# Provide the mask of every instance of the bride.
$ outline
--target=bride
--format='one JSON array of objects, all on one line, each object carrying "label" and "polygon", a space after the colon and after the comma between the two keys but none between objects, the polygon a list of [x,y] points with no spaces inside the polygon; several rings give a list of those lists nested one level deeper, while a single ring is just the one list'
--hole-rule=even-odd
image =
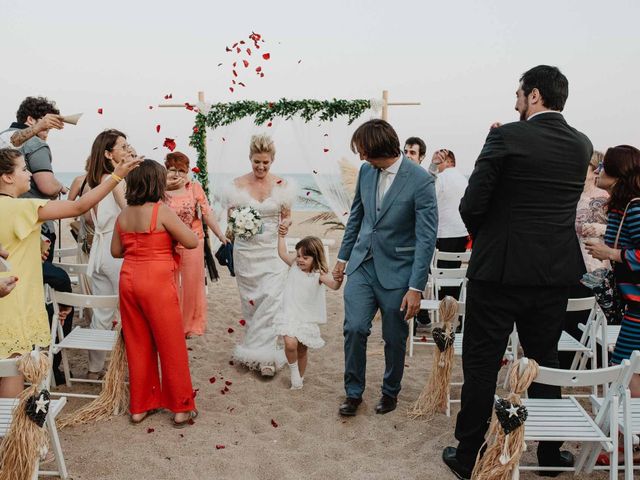
[{"label": "bride", "polygon": [[243,341],[234,348],[233,359],[252,369],[257,369],[265,376],[273,376],[278,368],[284,366],[285,358],[283,350],[277,346],[277,336],[272,322],[281,308],[282,296],[286,274],[286,264],[279,258],[277,250],[278,227],[281,222],[288,227],[291,223],[291,206],[296,194],[296,187],[269,172],[275,156],[275,148],[273,140],[268,135],[255,135],[251,137],[250,152],[251,172],[234,179],[226,195],[228,202],[228,215],[236,208],[251,206],[259,212],[263,221],[262,229],[254,236],[246,240],[236,236],[233,251],[234,268],[241,301],[242,314],[246,322],[246,331]]}]

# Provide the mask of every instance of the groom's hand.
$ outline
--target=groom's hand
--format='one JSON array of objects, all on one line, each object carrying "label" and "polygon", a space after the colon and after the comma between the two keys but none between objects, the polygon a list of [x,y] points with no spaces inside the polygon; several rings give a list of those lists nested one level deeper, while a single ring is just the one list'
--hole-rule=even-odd
[{"label": "groom's hand", "polygon": [[421,292],[413,290],[408,290],[404,297],[402,301],[401,307],[400,311],[405,311],[405,320],[408,321],[417,315],[420,309],[421,296]]},{"label": "groom's hand", "polygon": [[332,273],[334,280],[338,282],[342,282],[344,278],[344,272],[346,263],[344,262],[337,261]]}]

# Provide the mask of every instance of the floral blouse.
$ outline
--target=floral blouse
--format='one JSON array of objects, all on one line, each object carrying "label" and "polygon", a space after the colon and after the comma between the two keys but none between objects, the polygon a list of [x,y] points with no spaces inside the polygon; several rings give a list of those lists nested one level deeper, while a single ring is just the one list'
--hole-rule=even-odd
[{"label": "floral blouse", "polygon": [[[166,203],[178,216],[200,239],[204,238],[203,224],[201,218],[209,214],[211,210],[204,191],[198,182],[190,181],[185,186],[185,192],[178,194],[167,192],[166,197]],[[200,218],[198,214],[198,207],[201,213]]]},{"label": "floral blouse", "polygon": [[607,225],[607,219],[606,204],[608,200],[608,194],[603,190],[599,189],[595,189],[590,192],[583,192],[579,200],[577,207],[575,227],[578,236],[583,257],[587,271],[590,272],[598,268],[609,266],[608,262],[601,261],[594,258],[585,251],[585,241],[589,238],[594,238],[583,235],[582,231],[584,224],[592,224],[596,227],[597,237],[603,239]]}]

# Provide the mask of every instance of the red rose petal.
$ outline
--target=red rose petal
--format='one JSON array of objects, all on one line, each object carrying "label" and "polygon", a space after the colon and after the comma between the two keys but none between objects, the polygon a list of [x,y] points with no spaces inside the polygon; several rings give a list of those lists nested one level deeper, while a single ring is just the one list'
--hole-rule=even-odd
[{"label": "red rose petal", "polygon": [[232,360],[231,360],[228,362],[230,366],[233,366],[234,365],[234,361]]},{"label": "red rose petal", "polygon": [[169,138],[165,138],[165,140],[163,144],[163,146],[167,148],[171,151],[173,151],[176,147],[176,143],[174,139]]},{"label": "red rose petal", "polygon": [[427,340],[425,336],[423,336],[420,340],[420,342],[427,342]]},{"label": "red rose petal", "polygon": [[223,389],[221,389],[220,392],[223,396],[224,395],[226,394],[226,391]]},{"label": "red rose petal", "polygon": [[225,51],[227,52],[231,52],[232,50],[231,48],[227,47],[225,47]]},{"label": "red rose petal", "polygon": [[199,167],[195,166],[192,168],[192,172],[196,173],[200,173],[200,171]]},{"label": "red rose petal", "polygon": [[236,85],[236,81],[234,80],[232,80],[232,84],[235,85]]},{"label": "red rose petal", "polygon": [[216,450],[225,449],[225,446],[223,445],[218,444],[216,445],[215,446]]},{"label": "red rose petal", "polygon": [[270,58],[270,53],[266,53],[262,55],[263,59],[265,60],[269,60]]},{"label": "red rose petal", "polygon": [[221,137],[223,142],[227,141],[226,140],[225,137]]},{"label": "red rose petal", "polygon": [[195,423],[194,419],[193,418],[189,418],[188,422],[186,422],[190,425],[194,425]]},{"label": "red rose petal", "polygon": [[212,384],[216,382],[216,377],[214,376],[215,377],[211,377],[209,380],[210,383]]},{"label": "red rose petal", "polygon": [[233,44],[232,47],[232,48],[236,48],[238,44],[238,42],[237,42]]},{"label": "red rose petal", "polygon": [[249,62],[247,60],[243,60],[243,64],[246,69],[249,65]]},{"label": "red rose petal", "polygon": [[239,320],[239,324],[242,326],[245,326],[246,325],[246,321],[244,319],[240,319],[242,320]]},{"label": "red rose petal", "polygon": [[283,180],[279,180],[275,183],[280,184],[284,181]]},{"label": "red rose petal", "polygon": [[217,65],[218,67],[223,65],[223,63],[218,63]]},{"label": "red rose petal", "polygon": [[260,73],[260,77],[263,78],[264,77],[264,73]]},{"label": "red rose petal", "polygon": [[268,122],[267,125],[267,127],[272,127],[272,122]]},{"label": "red rose petal", "polygon": [[180,438],[184,438],[184,434],[179,434]]},{"label": "red rose petal", "polygon": [[329,152],[329,149],[328,148],[324,148],[323,151],[325,153]]},{"label": "red rose petal", "polygon": [[251,51],[250,48],[247,48],[246,51],[248,55],[251,55]]},{"label": "red rose petal", "polygon": [[156,130],[159,134],[161,127],[161,125],[159,124],[157,125],[156,126]]},{"label": "red rose petal", "polygon": [[240,47],[236,47],[236,52],[239,53],[241,52],[241,48]]},{"label": "red rose petal", "polygon": [[103,110],[102,108],[98,108],[97,113],[99,114],[103,114]]},{"label": "red rose petal", "polygon": [[253,306],[255,305],[255,302],[253,300],[249,300],[249,301],[248,303]]},{"label": "red rose petal", "polygon": [[195,106],[190,104],[187,102],[185,102],[185,108],[188,110],[193,111],[195,108]]},{"label": "red rose petal", "polygon": [[301,59],[297,61],[299,62],[296,63],[300,64],[302,60]]},{"label": "red rose petal", "polygon": [[306,194],[306,196],[309,196],[311,192],[307,191]]},{"label": "red rose petal", "polygon": [[259,66],[254,70],[259,73],[260,71],[261,73],[262,68],[263,67]]},{"label": "red rose petal", "polygon": [[328,134],[326,133],[322,136],[327,137],[328,137]]},{"label": "red rose petal", "polygon": [[232,385],[232,382],[228,380],[226,380],[225,383],[225,385],[230,386]]},{"label": "red rose petal", "polygon": [[236,71],[237,70],[232,70],[233,75],[234,77],[238,77],[238,75]]},{"label": "red rose petal", "polygon": [[199,389],[194,389],[192,392],[192,398],[196,398],[197,395],[199,391]]},{"label": "red rose petal", "polygon": [[319,172],[317,170],[313,170],[313,173],[316,174]]},{"label": "red rose petal", "polygon": [[112,329],[116,327],[118,323],[117,320],[113,320],[112,323]]},{"label": "red rose petal", "polygon": [[229,390],[228,386],[225,386],[223,390],[226,392],[229,392]]},{"label": "red rose petal", "polygon": [[279,427],[278,426],[278,423],[273,419],[271,419],[271,425],[275,428]]},{"label": "red rose petal", "polygon": [[156,429],[149,427],[151,428],[147,428],[147,433],[149,434],[154,432],[155,430]]},{"label": "red rose petal", "polygon": [[233,87],[229,87],[230,92],[233,93],[234,91]]},{"label": "red rose petal", "polygon": [[238,86],[239,85],[243,87],[247,86],[242,82],[238,82]]},{"label": "red rose petal", "polygon": [[237,66],[237,62],[233,62],[232,66],[235,68]]},{"label": "red rose petal", "polygon": [[227,331],[230,334],[234,333],[234,329],[231,327],[229,327]]},{"label": "red rose petal", "polygon": [[239,43],[239,44],[244,45],[246,42],[243,40],[242,39]]},{"label": "red rose petal", "polygon": [[274,107],[274,103],[273,102],[269,102],[268,105],[269,108],[273,108]]},{"label": "red rose petal", "polygon": [[193,132],[196,133],[200,132],[199,131],[198,127],[196,126],[193,127]]},{"label": "red rose petal", "polygon": [[152,105],[148,105],[150,106],[148,107],[150,110],[154,108],[153,107]]},{"label": "red rose petal", "polygon": [[191,347],[187,347],[188,352],[189,351],[193,351],[193,348]]}]

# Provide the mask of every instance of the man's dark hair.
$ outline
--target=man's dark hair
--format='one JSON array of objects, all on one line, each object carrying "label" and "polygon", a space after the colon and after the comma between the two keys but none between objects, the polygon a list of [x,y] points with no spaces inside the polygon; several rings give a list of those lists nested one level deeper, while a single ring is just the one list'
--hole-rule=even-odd
[{"label": "man's dark hair", "polygon": [[537,88],[542,98],[542,103],[546,108],[557,111],[562,111],[568,96],[568,80],[560,71],[557,67],[543,65],[539,65],[529,70],[522,75],[520,79],[525,96],[528,96],[534,88]]},{"label": "man's dark hair", "polygon": [[156,202],[164,200],[167,180],[167,171],[164,166],[154,160],[146,159],[141,162],[139,166],[130,172],[127,176],[125,197],[128,205],[131,206],[142,205],[148,202]]},{"label": "man's dark hair", "polygon": [[397,157],[401,154],[400,143],[397,134],[391,125],[386,121],[379,119],[374,119],[366,122],[357,128],[351,139],[351,148],[354,153],[359,153],[368,158],[386,158]]},{"label": "man's dark hair", "polygon": [[16,114],[16,120],[20,123],[25,123],[30,115],[33,119],[38,120],[48,114],[58,114],[61,112],[55,107],[55,102],[51,101],[44,97],[26,97],[20,105]]},{"label": "man's dark hair", "polygon": [[426,155],[426,145],[424,141],[420,138],[418,137],[410,137],[405,141],[405,145],[418,145],[419,147],[419,156],[422,157]]}]

